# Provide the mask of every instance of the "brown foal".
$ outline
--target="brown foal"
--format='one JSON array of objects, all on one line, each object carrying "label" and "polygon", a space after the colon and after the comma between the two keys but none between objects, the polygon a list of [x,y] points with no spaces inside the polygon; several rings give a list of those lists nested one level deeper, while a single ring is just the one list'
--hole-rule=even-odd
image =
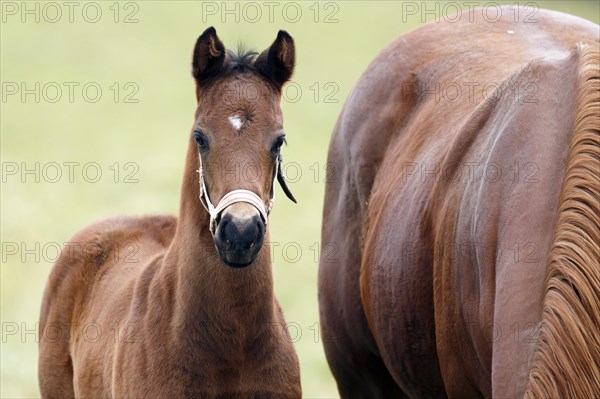
[{"label": "brown foal", "polygon": [[205,398],[299,398],[301,394],[298,360],[287,330],[282,312],[274,296],[267,224],[276,178],[281,183],[287,195],[293,199],[285,184],[279,165],[284,138],[280,102],[282,85],[291,77],[295,62],[294,39],[281,30],[274,43],[257,57],[254,53],[235,54],[226,50],[212,27],[198,38],[193,55],[193,74],[196,85],[197,107],[188,146],[178,219],[168,216],[111,218],[89,226],[77,233],[71,241],[84,244],[61,254],[50,275],[44,296],[40,318],[39,379],[41,393],[44,398],[86,397],[95,398],[120,397],[177,398],[191,396]]}]

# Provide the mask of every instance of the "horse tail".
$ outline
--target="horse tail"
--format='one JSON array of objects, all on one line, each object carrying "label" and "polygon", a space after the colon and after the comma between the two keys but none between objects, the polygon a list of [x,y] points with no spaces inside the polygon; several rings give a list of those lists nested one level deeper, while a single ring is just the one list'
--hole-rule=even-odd
[{"label": "horse tail", "polygon": [[549,256],[542,319],[539,332],[539,340],[534,355],[525,398],[600,398],[600,76],[600,52],[597,46],[578,45],[578,51],[580,55],[577,82],[577,101],[573,132],[560,199],[552,246]]}]

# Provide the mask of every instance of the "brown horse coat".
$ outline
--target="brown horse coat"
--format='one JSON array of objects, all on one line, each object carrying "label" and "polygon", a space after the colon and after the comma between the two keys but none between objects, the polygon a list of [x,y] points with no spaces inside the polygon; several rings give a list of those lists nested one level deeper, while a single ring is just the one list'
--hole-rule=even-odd
[{"label": "brown horse coat", "polygon": [[[582,213],[589,238],[574,240],[589,252],[579,262],[581,293],[590,296],[578,313],[563,303],[562,319],[539,330],[543,312],[556,313],[544,299],[551,286],[546,280],[550,255],[556,231],[570,227],[556,225],[566,167],[576,119],[591,113],[586,123],[591,143],[583,156],[589,167],[581,178],[591,199],[600,192],[598,175],[589,172],[598,166],[598,25],[565,14],[540,10],[536,23],[516,22],[509,8],[503,8],[503,17],[496,23],[485,22],[479,9],[470,18],[465,12],[457,23],[433,22],[400,37],[375,58],[349,96],[335,128],[327,161],[337,177],[326,189],[322,236],[323,246],[332,243],[339,249],[336,259],[321,259],[319,275],[319,303],[326,355],[343,398],[388,397],[518,398],[530,387],[538,396],[600,395],[598,281],[598,239],[597,205],[584,206]],[[597,74],[588,80],[580,78],[586,67]],[[538,362],[537,377],[529,374],[535,358]],[[570,333],[589,339],[569,340]],[[564,340],[562,349],[555,343]],[[555,351],[557,359],[548,358]]]},{"label": "brown horse coat", "polygon": [[[273,174],[278,148],[271,145],[282,129],[282,117],[279,105],[281,85],[290,77],[294,64],[294,45],[291,37],[282,30],[273,45],[255,60],[250,56],[237,57],[226,52],[214,29],[210,28],[197,40],[193,63],[198,104],[189,141],[181,194],[179,218],[169,217],[114,218],[95,223],[76,234],[70,241],[81,244],[62,252],[50,275],[44,296],[40,318],[39,379],[42,397],[62,399],[70,397],[95,398],[119,397],[124,398],[297,398],[301,396],[299,365],[281,310],[274,296],[268,236],[266,231],[263,247],[249,266],[230,267],[225,264],[227,253],[218,254],[215,246],[218,227],[214,239],[209,230],[209,216],[199,200],[199,153],[203,159],[204,171],[211,200],[215,202],[234,189],[249,189],[267,202],[273,182]],[[266,168],[252,183],[241,178],[223,179],[220,170],[236,163],[259,165]],[[236,203],[225,210],[220,218],[257,214],[257,210],[248,203]],[[233,125],[227,117],[251,112],[252,121],[244,120],[243,130]],[[200,127],[210,146],[201,146],[198,137]],[[249,99],[239,93],[259,94],[260,98]],[[224,90],[233,88],[233,96],[224,96]]]}]

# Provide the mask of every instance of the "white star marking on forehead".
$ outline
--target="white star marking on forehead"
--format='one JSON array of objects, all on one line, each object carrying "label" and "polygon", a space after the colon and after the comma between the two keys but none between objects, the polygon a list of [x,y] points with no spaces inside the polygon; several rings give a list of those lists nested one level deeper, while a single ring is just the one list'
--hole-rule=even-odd
[{"label": "white star marking on forehead", "polygon": [[241,118],[237,115],[233,115],[228,118],[231,124],[236,130],[240,130],[243,124]]}]

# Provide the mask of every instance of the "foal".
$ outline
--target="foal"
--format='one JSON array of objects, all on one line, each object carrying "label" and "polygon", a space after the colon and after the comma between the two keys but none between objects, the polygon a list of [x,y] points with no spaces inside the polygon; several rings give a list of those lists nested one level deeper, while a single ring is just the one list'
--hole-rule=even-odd
[{"label": "foal", "polygon": [[[255,58],[253,53],[238,55],[226,51],[212,26],[198,38],[193,54],[192,71],[196,86],[197,109],[189,141],[181,194],[179,219],[165,216],[134,218],[119,217],[102,221],[79,231],[71,241],[83,244],[62,252],[50,275],[43,299],[40,322],[39,384],[43,398],[89,397],[214,398],[300,398],[301,392],[298,361],[279,306],[274,296],[267,225],[269,211],[272,207],[275,179],[279,180],[287,196],[294,199],[285,185],[279,164],[284,140],[280,102],[282,85],[291,77],[295,61],[294,42],[286,32],[280,31],[272,46]],[[135,248],[135,254],[125,253],[124,247]]]}]

